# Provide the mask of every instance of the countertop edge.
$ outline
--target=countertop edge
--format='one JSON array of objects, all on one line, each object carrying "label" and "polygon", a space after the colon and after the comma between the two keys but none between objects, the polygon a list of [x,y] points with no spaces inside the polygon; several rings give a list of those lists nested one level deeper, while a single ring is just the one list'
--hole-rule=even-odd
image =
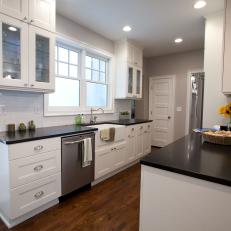
[{"label": "countertop edge", "polygon": [[27,142],[31,141],[47,139],[50,138],[59,137],[71,135],[84,133],[93,132],[99,130],[96,128],[90,128],[89,126],[89,130],[84,131],[80,131],[66,132],[57,134],[45,135],[44,136],[27,138],[21,140],[9,141],[5,141],[0,139],[0,142],[4,144],[9,145],[14,144]]},{"label": "countertop edge", "polygon": [[157,168],[159,169],[168,171],[179,174],[184,175],[195,178],[208,181],[210,182],[219,184],[231,187],[231,181],[224,179],[214,177],[205,175],[203,174],[197,173],[190,171],[182,169],[171,167],[173,166],[167,166],[154,163],[152,163],[142,160],[140,160],[140,164],[143,165],[145,165],[151,167]]}]

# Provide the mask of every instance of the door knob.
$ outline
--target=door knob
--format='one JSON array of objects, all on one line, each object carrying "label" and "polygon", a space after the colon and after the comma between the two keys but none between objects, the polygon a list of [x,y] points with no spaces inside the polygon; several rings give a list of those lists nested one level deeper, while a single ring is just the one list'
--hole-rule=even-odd
[{"label": "door knob", "polygon": [[168,119],[171,119],[171,116],[168,116]]}]

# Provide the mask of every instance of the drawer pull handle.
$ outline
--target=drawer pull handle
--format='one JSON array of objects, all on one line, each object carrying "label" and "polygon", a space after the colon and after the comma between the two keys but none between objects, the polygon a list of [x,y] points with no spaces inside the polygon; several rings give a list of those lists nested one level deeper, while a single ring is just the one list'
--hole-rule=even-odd
[{"label": "drawer pull handle", "polygon": [[41,145],[37,145],[39,146],[34,147],[34,151],[41,151],[44,147]]},{"label": "drawer pull handle", "polygon": [[41,171],[43,169],[43,165],[39,165],[35,167],[34,166],[34,171],[37,172]]},{"label": "drawer pull handle", "polygon": [[40,199],[44,194],[44,192],[42,191],[40,191],[38,192],[34,195],[35,200],[36,199]]},{"label": "drawer pull handle", "polygon": [[144,133],[149,133],[146,131],[144,131]]},{"label": "drawer pull handle", "polygon": [[148,125],[148,128],[150,128],[150,125]]},{"label": "drawer pull handle", "polygon": [[134,131],[134,128],[132,128],[132,131]]}]

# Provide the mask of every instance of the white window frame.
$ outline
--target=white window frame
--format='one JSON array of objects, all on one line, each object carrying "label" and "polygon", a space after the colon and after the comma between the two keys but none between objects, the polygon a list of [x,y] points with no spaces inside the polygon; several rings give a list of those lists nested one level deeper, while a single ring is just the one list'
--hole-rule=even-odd
[{"label": "white window frame", "polygon": [[[107,80],[108,91],[107,89],[108,95],[107,102],[108,102],[106,107],[101,107],[104,109],[104,113],[114,113],[114,58],[113,54],[107,53],[109,52],[99,51],[98,49],[87,46],[89,45],[79,43],[79,42],[68,39],[62,37],[57,39],[56,44],[61,44],[65,48],[73,48],[73,50],[79,51],[79,61],[78,65],[79,69],[79,76],[78,80],[80,80],[80,107],[49,107],[48,102],[49,104],[49,94],[44,94],[44,116],[64,116],[82,114],[90,114],[91,108],[86,106],[86,83],[90,81],[85,79],[85,57],[88,53],[91,57],[102,58],[108,61],[108,66],[106,76]],[[102,112],[100,110],[94,114],[101,114]]]}]

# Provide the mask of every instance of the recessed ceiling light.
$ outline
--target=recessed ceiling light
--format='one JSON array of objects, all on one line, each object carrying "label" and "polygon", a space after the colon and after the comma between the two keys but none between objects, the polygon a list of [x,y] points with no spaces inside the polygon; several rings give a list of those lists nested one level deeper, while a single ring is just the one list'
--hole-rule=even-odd
[{"label": "recessed ceiling light", "polygon": [[179,43],[183,42],[183,39],[181,38],[176,38],[175,41],[175,43]]},{"label": "recessed ceiling light", "polygon": [[123,31],[125,32],[129,32],[133,29],[129,26],[127,25],[123,27]]},{"label": "recessed ceiling light", "polygon": [[9,29],[9,30],[14,32],[17,31],[17,28],[11,26],[7,28]]},{"label": "recessed ceiling light", "polygon": [[195,2],[194,7],[196,9],[200,9],[206,6],[207,5],[206,1],[202,0],[198,0],[200,1]]}]

